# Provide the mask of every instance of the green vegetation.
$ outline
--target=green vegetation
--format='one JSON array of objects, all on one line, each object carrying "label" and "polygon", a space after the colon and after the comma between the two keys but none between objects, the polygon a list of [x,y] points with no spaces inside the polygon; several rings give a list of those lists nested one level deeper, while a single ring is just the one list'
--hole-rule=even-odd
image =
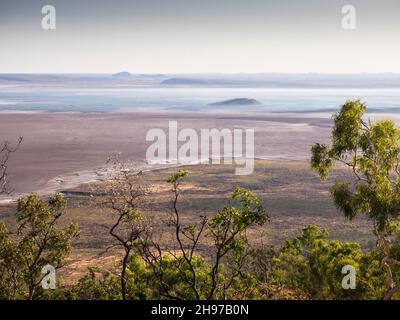
[{"label": "green vegetation", "polygon": [[[167,242],[161,237],[154,221],[148,213],[149,203],[154,202],[151,188],[143,182],[145,175],[127,170],[116,157],[112,162],[120,174],[107,183],[101,205],[114,220],[108,231],[109,237],[114,240],[112,247],[118,248],[119,264],[113,272],[99,266],[92,266],[77,282],[65,284],[59,278],[56,290],[42,290],[43,267],[50,265],[57,269],[62,267],[79,232],[76,224],[67,224],[59,219],[65,214],[66,200],[58,194],[47,200],[34,195],[19,199],[16,213],[17,229],[13,234],[4,223],[0,223],[0,299],[88,299],[92,300],[179,299],[400,299],[400,237],[399,220],[400,198],[400,172],[398,168],[400,152],[400,130],[389,120],[372,123],[364,119],[365,104],[357,100],[346,102],[335,117],[330,146],[315,144],[312,148],[311,166],[322,179],[327,179],[336,163],[350,168],[351,179],[335,181],[330,192],[337,207],[349,221],[361,214],[371,220],[378,246],[369,250],[363,249],[359,243],[330,240],[328,232],[315,225],[306,226],[301,233],[278,246],[263,243],[255,245],[247,235],[256,228],[269,223],[268,200],[264,203],[252,190],[240,187],[234,188],[230,199],[211,215],[201,215],[188,221],[183,218],[181,200],[189,172],[183,169],[173,173],[166,182],[170,192],[170,205],[165,209],[169,218],[163,222],[170,235]],[[355,270],[355,288],[343,288],[343,280],[347,273],[342,271],[349,266]]]},{"label": "green vegetation", "polygon": [[339,162],[350,168],[354,177],[353,181],[349,182],[343,181],[336,181],[332,187],[331,191],[335,204],[345,217],[351,220],[355,218],[358,214],[362,214],[369,218],[373,223],[378,248],[383,255],[381,266],[385,270],[387,281],[385,299],[391,299],[394,294],[400,290],[400,283],[393,274],[400,262],[393,257],[392,251],[391,238],[400,232],[400,173],[399,169],[400,153],[400,131],[391,120],[384,120],[373,123],[362,118],[367,108],[365,104],[359,100],[345,102],[340,111],[334,118],[334,125],[332,133],[332,142],[330,147],[316,143],[312,148],[312,158],[311,163],[322,179],[326,179],[334,163]]},{"label": "green vegetation", "polygon": [[58,194],[47,201],[41,199],[35,194],[25,198],[21,198],[18,202],[17,218],[18,228],[16,238],[12,236],[3,223],[0,224],[0,298],[5,299],[32,299],[41,295],[39,290],[43,277],[42,273],[42,268],[50,263],[55,269],[61,267],[64,260],[71,250],[71,244],[73,239],[78,236],[78,231],[76,225],[72,224],[63,228],[57,227],[57,222],[63,214],[66,206],[66,201]]}]

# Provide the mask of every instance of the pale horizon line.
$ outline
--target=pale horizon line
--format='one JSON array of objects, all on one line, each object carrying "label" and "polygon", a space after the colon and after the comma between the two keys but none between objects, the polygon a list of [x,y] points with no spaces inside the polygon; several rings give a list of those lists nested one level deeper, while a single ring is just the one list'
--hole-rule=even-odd
[{"label": "pale horizon line", "polygon": [[126,72],[135,75],[400,75],[400,72],[389,72],[391,71],[383,72],[340,72],[336,73],[332,72],[132,72],[124,70],[123,71],[109,72],[0,72],[0,75],[112,75],[117,74],[122,72]]}]

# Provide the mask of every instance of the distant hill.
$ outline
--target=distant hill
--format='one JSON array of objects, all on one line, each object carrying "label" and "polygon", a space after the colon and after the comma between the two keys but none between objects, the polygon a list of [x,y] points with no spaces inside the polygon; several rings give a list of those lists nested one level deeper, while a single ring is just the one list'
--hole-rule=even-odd
[{"label": "distant hill", "polygon": [[199,79],[181,78],[170,78],[161,82],[161,84],[166,85],[205,85],[210,83],[206,80]]},{"label": "distant hill", "polygon": [[137,76],[144,78],[166,78],[167,76],[163,74],[140,74]]},{"label": "distant hill", "polygon": [[120,72],[112,75],[113,78],[122,79],[130,79],[132,78],[132,74],[128,72],[124,71],[122,72]]},{"label": "distant hill", "polygon": [[29,81],[23,78],[12,76],[0,76],[0,81],[9,81],[22,82],[26,82]]},{"label": "distant hill", "polygon": [[295,74],[273,73],[259,73],[257,74],[189,74],[185,76],[173,75],[161,82],[161,85],[192,86],[238,87],[252,87],[275,88],[369,88],[400,88],[400,74],[387,73],[383,74],[320,74],[311,73]]},{"label": "distant hill", "polygon": [[231,99],[213,103],[212,103],[208,105],[219,106],[226,106],[245,105],[261,105],[262,103],[255,99],[243,98],[238,98],[234,99]]}]

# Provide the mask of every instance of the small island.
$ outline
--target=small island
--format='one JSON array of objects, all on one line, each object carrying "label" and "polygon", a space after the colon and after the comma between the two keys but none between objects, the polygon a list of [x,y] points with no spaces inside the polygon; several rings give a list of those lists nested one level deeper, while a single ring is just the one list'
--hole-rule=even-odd
[{"label": "small island", "polygon": [[112,75],[113,78],[122,79],[130,79],[132,78],[132,74],[128,72],[124,71],[123,71]]},{"label": "small island", "polygon": [[243,98],[234,98],[236,99],[231,99],[213,103],[212,103],[208,105],[217,106],[229,106],[248,105],[262,105],[262,103],[255,99]]}]

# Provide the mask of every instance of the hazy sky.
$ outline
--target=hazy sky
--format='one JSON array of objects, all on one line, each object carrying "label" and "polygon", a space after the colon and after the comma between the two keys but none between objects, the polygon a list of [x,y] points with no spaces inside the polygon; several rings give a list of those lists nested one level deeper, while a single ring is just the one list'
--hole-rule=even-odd
[{"label": "hazy sky", "polygon": [[[29,73],[111,73],[124,70],[136,73],[257,72],[310,72],[333,73],[378,72],[400,72],[400,0],[241,0],[78,0],[0,0],[0,73],[24,72]],[[357,12],[357,29],[349,31],[341,28],[341,7],[347,4],[355,5]],[[47,4],[55,5],[57,29],[52,31],[41,29],[41,7]]]}]

